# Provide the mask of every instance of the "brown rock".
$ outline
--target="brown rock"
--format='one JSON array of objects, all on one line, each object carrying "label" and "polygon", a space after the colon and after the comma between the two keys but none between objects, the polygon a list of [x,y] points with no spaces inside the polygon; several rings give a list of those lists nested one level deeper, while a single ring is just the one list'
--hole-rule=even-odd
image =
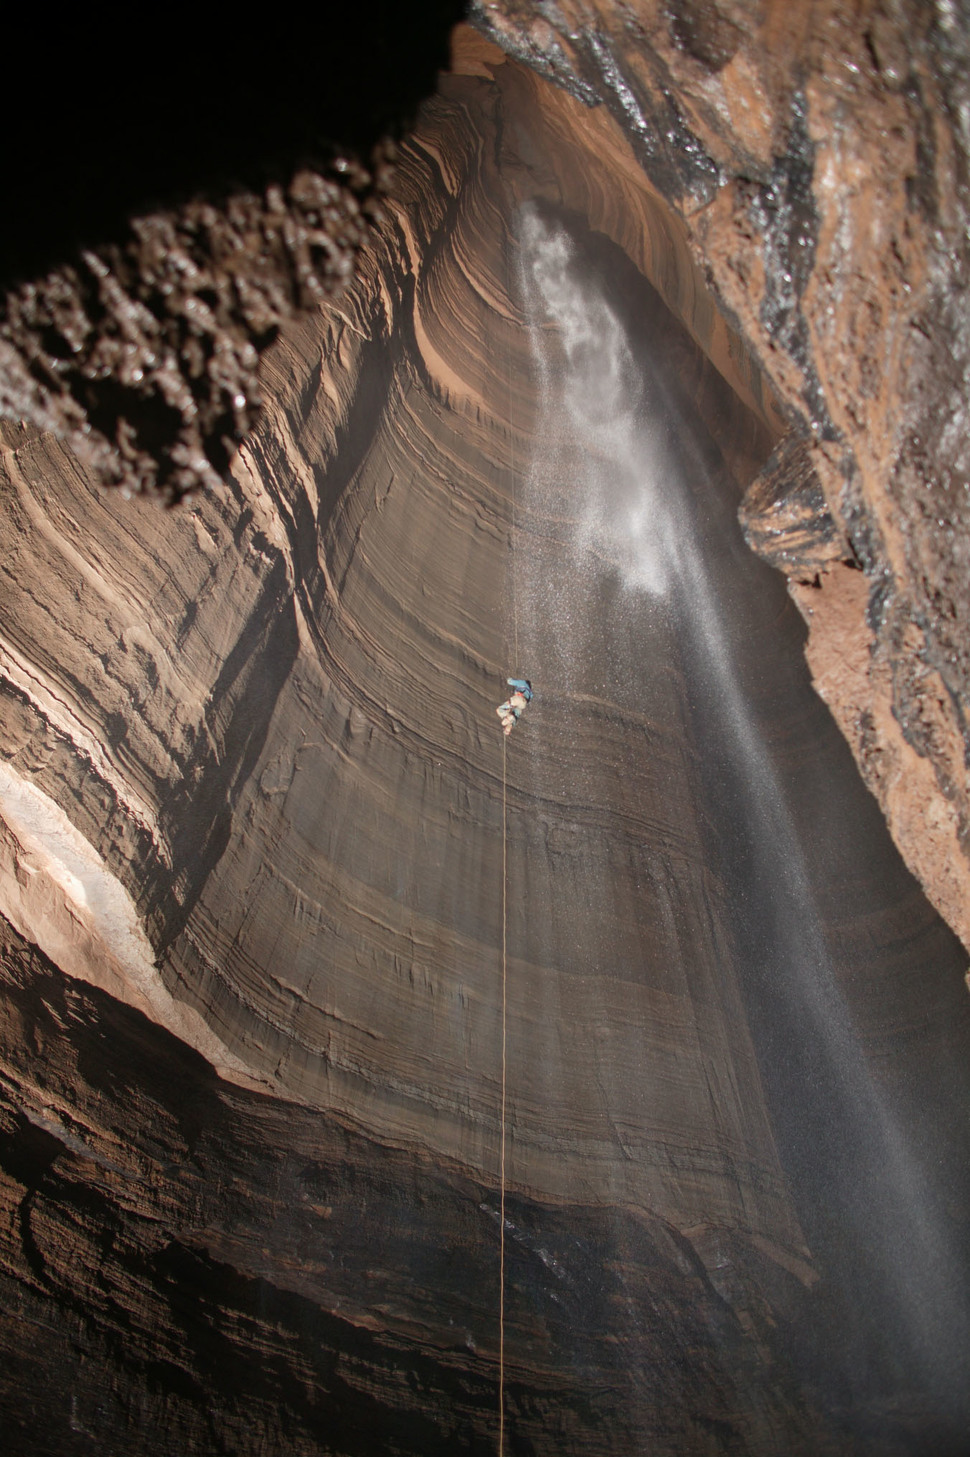
[{"label": "brown rock", "polygon": [[782,439],[745,493],[738,515],[748,544],[764,559],[798,582],[811,579],[841,561],[846,551],[846,542],[829,512],[812,460],[811,447],[790,431]]},{"label": "brown rock", "polygon": [[[854,630],[868,636],[872,666],[859,702],[871,735],[885,736],[885,749],[920,780],[933,827],[951,826],[944,836],[892,808],[872,757],[857,759],[907,862],[968,947],[970,943],[970,869],[967,862],[967,574],[965,362],[967,140],[955,118],[965,101],[967,34],[954,12],[934,17],[921,5],[868,5],[857,15],[840,6],[740,5],[572,5],[566,0],[541,32],[530,4],[475,5],[475,20],[501,44],[587,101],[604,101],[631,141],[641,166],[685,226],[688,242],[720,304],[735,323],[800,439],[813,440],[813,464],[831,517],[848,542],[843,559],[863,566],[872,604]],[[915,732],[916,716],[896,710],[929,669],[936,678],[934,734]],[[746,511],[748,538],[795,578],[805,569],[795,553],[787,565],[774,551],[780,484],[763,527]],[[819,650],[810,659],[825,673]]]},{"label": "brown rock", "polygon": [[[473,35],[401,157],[396,193],[346,295],[289,330],[263,363],[264,412],[225,485],[172,514],[105,496],[51,436],[4,426],[0,658],[3,958],[0,1020],[4,1421],[23,1451],[168,1450],[419,1452],[490,1450],[497,1423],[503,961],[507,973],[506,1414],[509,1443],[540,1453],[946,1451],[964,1433],[968,1005],[961,952],[904,870],[800,661],[806,632],[777,575],[743,548],[735,514],[791,568],[817,677],[907,841],[915,835],[906,754],[936,766],[955,754],[942,677],[913,671],[912,611],[890,592],[872,655],[864,509],[844,491],[851,409],[836,424],[805,312],[814,264],[783,267],[813,211],[813,117],[789,65],[803,50],[825,75],[852,35],[836,14],[806,19],[726,4],[603,13],[596,34],[510,4],[502,36],[577,92],[553,89]],[[655,514],[677,505],[665,601],[624,586],[624,558],[574,532],[588,505],[582,455],[544,394],[534,306],[524,286],[523,202],[547,228],[560,227],[644,379],[638,405],[664,401]],[[493,710],[510,669],[532,673],[538,696],[504,752]],[[855,310],[857,335],[881,369],[874,314]],[[878,35],[887,94],[901,105],[890,38]],[[710,302],[711,276],[745,328],[746,343]],[[595,81],[620,117],[586,106]],[[837,560],[847,541],[867,571]]]}]

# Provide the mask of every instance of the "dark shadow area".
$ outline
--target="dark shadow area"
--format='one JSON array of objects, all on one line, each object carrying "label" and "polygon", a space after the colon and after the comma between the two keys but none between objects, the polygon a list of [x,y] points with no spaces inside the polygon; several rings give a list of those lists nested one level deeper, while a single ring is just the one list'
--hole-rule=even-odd
[{"label": "dark shadow area", "polygon": [[52,15],[42,7],[24,7],[7,34],[6,54],[11,78],[0,101],[0,128],[6,141],[3,174],[6,222],[0,242],[0,287],[37,276],[82,248],[119,240],[130,216],[204,196],[217,205],[234,191],[284,181],[300,163],[326,164],[343,148],[366,159],[375,142],[406,127],[447,61],[449,29],[465,15],[465,0],[428,0],[417,8],[385,0],[360,0],[356,4],[262,13],[257,19],[230,10],[198,7],[137,20],[93,7]]},{"label": "dark shadow area", "polygon": [[[11,1455],[87,1452],[86,1438],[96,1430],[103,1449],[149,1454],[172,1450],[317,1453],[482,1454],[495,1450],[498,1192],[405,1151],[383,1146],[321,1113],[225,1085],[203,1059],[136,1012],[91,987],[67,981],[42,955],[5,927],[0,955],[0,1040],[12,1083],[0,1100],[0,1171],[23,1187],[23,1218],[0,1248],[0,1282],[9,1316],[0,1326],[0,1416]],[[760,1449],[766,1419],[797,1433],[805,1413],[770,1322],[758,1329],[777,1359],[765,1367],[744,1328],[677,1231],[654,1217],[587,1206],[560,1207],[510,1194],[507,1203],[509,1361],[505,1380],[511,1452],[638,1451],[643,1432],[656,1433],[661,1451]],[[27,1119],[17,1103],[36,1076],[53,1111]],[[778,1304],[801,1299],[795,1281]]]}]

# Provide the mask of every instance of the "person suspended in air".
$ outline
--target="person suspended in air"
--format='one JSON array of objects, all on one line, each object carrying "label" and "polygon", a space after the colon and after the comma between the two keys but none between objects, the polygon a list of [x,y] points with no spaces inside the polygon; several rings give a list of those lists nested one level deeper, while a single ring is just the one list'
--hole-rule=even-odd
[{"label": "person suspended in air", "polygon": [[508,699],[499,706],[496,710],[502,724],[504,735],[508,736],[520,718],[526,706],[533,698],[531,683],[525,679],[508,678],[507,683],[513,690]]}]

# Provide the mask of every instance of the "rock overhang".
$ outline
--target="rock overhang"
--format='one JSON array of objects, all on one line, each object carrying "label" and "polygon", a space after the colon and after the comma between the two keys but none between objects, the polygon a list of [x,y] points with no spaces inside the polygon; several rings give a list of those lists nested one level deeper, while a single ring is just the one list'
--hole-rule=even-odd
[{"label": "rock overhang", "polygon": [[[266,365],[267,417],[245,446],[229,490],[137,544],[155,592],[171,596],[174,642],[145,641],[143,591],[119,623],[120,601],[39,559],[32,576],[65,575],[64,629],[83,618],[105,641],[83,669],[74,650],[47,654],[93,737],[143,790],[166,800],[166,848],[146,882],[133,867],[149,864],[146,846],[70,748],[70,734],[35,725],[10,747],[86,827],[144,908],[173,994],[195,1006],[273,1094],[264,1101],[218,1090],[214,1103],[235,1108],[237,1145],[260,1162],[298,1120],[324,1108],[363,1141],[348,1163],[366,1165],[363,1145],[377,1148],[371,1211],[393,1182],[411,1191],[395,1216],[409,1227],[430,1190],[413,1173],[441,1160],[463,1183],[456,1207],[482,1206],[472,1246],[494,1225],[495,1007],[497,764],[489,736],[492,686],[504,676],[508,629],[494,600],[508,538],[510,440],[521,462],[534,393],[507,385],[515,315],[495,198],[448,174],[441,137],[464,107],[460,78],[437,104],[438,144],[419,133],[401,179],[435,219],[422,236],[402,203],[368,277],[318,325],[300,327]],[[590,1028],[677,1024],[692,998],[655,987],[615,990],[604,1022],[603,987],[560,991],[522,964],[531,995],[513,1010],[533,1040],[522,1066],[517,1228],[524,1259],[562,1261],[572,1240],[588,1255],[598,1235],[539,1093],[542,1066],[558,1066],[570,1108],[585,1108],[583,1178],[626,1206],[651,1208],[650,1231],[625,1234],[636,1268],[679,1269],[688,1282],[711,1280],[742,1326],[793,1303],[809,1274],[771,1156],[746,1163],[762,1099],[747,1052],[715,1061],[747,1070],[739,1126],[709,1141],[703,1110],[657,1141],[668,1166],[652,1170],[649,1193],[623,1177],[641,1109],[589,1116]],[[160,1262],[154,1277],[191,1273],[229,1309],[256,1309],[267,1294],[232,1286],[234,1268],[283,1288],[308,1249],[327,1267],[324,1226],[299,1225],[307,1244],[289,1247],[264,1212],[236,1245],[210,1211],[206,1231]],[[580,169],[547,166],[543,188],[576,212],[576,190],[591,192],[598,232],[619,231],[627,258],[683,225],[655,200],[616,210]],[[521,864],[584,861],[602,826],[534,803],[512,785]],[[11,438],[28,497],[40,484],[52,563],[66,541],[84,553],[85,527],[48,486],[56,446]],[[673,250],[660,277],[726,371],[732,343],[700,291],[689,252]],[[759,427],[741,409],[721,440],[742,484],[772,441],[771,410],[742,349],[735,381],[762,405]],[[350,1325],[416,1333],[414,1291],[371,1308],[355,1291]],[[462,1418],[486,1426],[492,1346],[466,1332],[465,1379],[482,1384]],[[298,1196],[326,1210],[334,1186],[345,1214],[355,1201],[334,1171],[290,1171]],[[895,880],[908,920],[941,952],[925,908]],[[535,1272],[520,1273],[523,1329],[536,1339]],[[883,1038],[872,964],[856,1002]],[[191,731],[172,699],[174,677],[193,675]],[[574,1030],[566,1056],[549,1042],[551,1005]],[[692,388],[710,401],[720,386],[694,355]],[[475,309],[498,330],[491,361],[483,329],[462,328]],[[576,1212],[559,1248],[550,1233],[553,1208]],[[608,129],[576,110],[602,157]],[[522,1382],[522,1408],[543,1383],[538,1361]],[[539,119],[560,137],[567,96]],[[462,1216],[451,1210],[431,1237],[446,1244]],[[505,77],[520,99],[536,82],[511,68]],[[583,955],[582,935],[562,936],[563,958]],[[740,1348],[728,1359],[730,1385],[750,1359]],[[188,584],[166,578],[173,557],[190,567]],[[136,577],[122,529],[112,551]],[[392,338],[416,367],[394,370]],[[617,1052],[631,1092],[640,1068]],[[304,1317],[271,1301],[288,1330]],[[474,1294],[452,1318],[473,1325]],[[633,228],[629,219],[652,208],[652,228]],[[690,1380],[712,1381],[712,1367],[701,1360]],[[738,1173],[754,1196],[726,1193]],[[307,887],[326,862],[325,894]],[[718,1040],[705,1011],[693,1027]],[[419,1053],[411,1067],[395,1060],[403,1047]],[[726,1260],[748,1272],[731,1285]],[[375,1248],[360,1254],[373,1281]],[[146,720],[134,729],[126,697]],[[731,1034],[748,1039],[739,1010]],[[344,1328],[334,1348],[354,1346]],[[321,1137],[311,1115],[305,1139]]]}]

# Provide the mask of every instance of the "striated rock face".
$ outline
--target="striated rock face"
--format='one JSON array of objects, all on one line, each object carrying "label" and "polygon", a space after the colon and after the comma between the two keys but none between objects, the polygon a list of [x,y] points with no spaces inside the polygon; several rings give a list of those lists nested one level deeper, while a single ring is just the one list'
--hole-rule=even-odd
[{"label": "striated rock face", "polygon": [[[798,7],[731,0],[676,4],[561,3],[553,9],[510,0],[472,6],[476,20],[506,48],[590,104],[604,102],[629,139],[638,161],[684,225],[691,252],[773,388],[804,456],[784,505],[785,486],[757,488],[748,513],[749,540],[787,573],[810,630],[812,672],[881,806],[903,855],[949,923],[970,947],[967,776],[967,540],[966,294],[967,250],[966,19],[954,7],[869,3],[850,13],[837,3]],[[810,550],[803,507],[805,471],[817,476],[822,509]],[[857,668],[850,674],[830,657],[835,622]],[[864,572],[864,588],[832,565],[839,559]],[[778,533],[791,528],[796,536],[789,550]]]},{"label": "striated rock face", "polygon": [[[806,631],[779,577],[745,548],[735,516],[761,552],[847,615],[816,620],[808,645],[820,682],[830,663],[875,682],[858,638],[868,578],[844,564],[846,523],[807,437],[790,433],[757,354],[715,311],[696,260],[697,207],[669,208],[673,184],[612,118],[464,31],[450,73],[401,156],[394,200],[349,292],[288,333],[263,363],[264,412],[223,487],[170,514],[103,494],[52,436],[4,423],[0,655],[2,996],[3,1420],[14,1450],[401,1453],[494,1451],[498,1421],[499,1230],[503,1051],[507,1086],[505,1407],[508,1450],[541,1453],[959,1452],[965,1425],[968,1038],[962,951],[904,868],[801,661]],[[668,32],[690,62],[719,75],[743,49],[737,16],[678,7]],[[532,676],[538,696],[505,748],[493,710],[511,670]],[[676,155],[708,175],[684,131]]]},{"label": "striated rock face", "polygon": [[[4,944],[4,1198],[13,1225],[3,1260],[4,1429],[11,1452],[83,1452],[95,1438],[110,1449],[271,1452],[486,1451],[494,1446],[497,1210],[494,1187],[295,1105],[231,1089],[183,1045],[95,989],[69,986],[43,957],[9,934]],[[769,1361],[777,1312],[797,1306],[805,1270],[767,1245],[740,1246],[708,1231],[708,1263],[722,1270],[713,1282],[692,1240],[649,1211],[551,1206],[512,1192],[508,1198],[509,1242],[507,1401],[517,1443],[541,1451],[637,1451],[647,1436],[668,1451],[703,1449],[712,1428],[742,1435],[750,1450],[770,1450],[777,1429],[796,1435],[805,1422],[797,1393]]]},{"label": "striated rock face", "polygon": [[[848,16],[838,4],[815,5],[794,21],[786,5],[727,0],[537,6],[530,0],[472,4],[473,19],[505,48],[591,107],[614,212],[626,206],[623,171],[648,177],[666,206],[652,218],[654,265],[675,236],[695,260],[688,317],[721,309],[773,390],[801,457],[787,505],[783,473],[756,490],[747,515],[751,542],[786,571],[813,635],[812,669],[905,858],[942,914],[969,946],[966,775],[967,748],[965,447],[966,247],[965,25],[953,7],[870,2]],[[109,27],[96,34],[100,67],[111,57],[110,113],[84,84],[76,42],[36,28],[50,83],[47,101],[7,169],[17,215],[0,246],[0,283],[15,285],[0,307],[0,411],[56,433],[99,479],[174,499],[217,480],[261,405],[257,363],[280,326],[347,279],[391,173],[392,145],[373,145],[428,86],[456,0],[440,0],[403,22],[398,8],[372,0],[294,46],[267,21],[258,94],[247,35],[216,23],[152,72],[130,64]],[[830,621],[853,638],[854,675],[827,660]],[[817,533],[809,539],[803,514],[806,473],[818,478]],[[176,108],[143,107],[143,94],[179,94]],[[627,141],[624,159],[607,137],[607,111]],[[864,570],[866,592],[853,589],[837,561]],[[371,53],[370,71],[360,69],[361,35]],[[6,130],[23,130],[14,109]]]}]

